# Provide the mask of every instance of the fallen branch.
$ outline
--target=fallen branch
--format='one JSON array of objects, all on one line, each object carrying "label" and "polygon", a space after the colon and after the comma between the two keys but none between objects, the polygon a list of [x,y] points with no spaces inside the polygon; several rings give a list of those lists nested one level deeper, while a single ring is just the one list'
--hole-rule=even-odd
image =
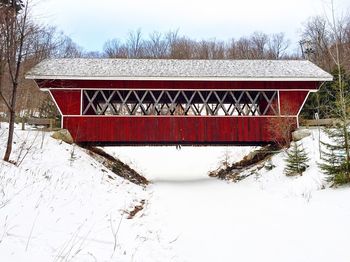
[{"label": "fallen branch", "polygon": [[[119,160],[108,154],[106,152],[99,148],[95,147],[84,147],[87,151],[89,155],[90,155],[107,168],[117,175],[126,179],[135,184],[145,186],[149,184],[149,182],[146,178],[142,176],[133,169]],[[109,176],[110,179],[114,179],[113,178]]]}]

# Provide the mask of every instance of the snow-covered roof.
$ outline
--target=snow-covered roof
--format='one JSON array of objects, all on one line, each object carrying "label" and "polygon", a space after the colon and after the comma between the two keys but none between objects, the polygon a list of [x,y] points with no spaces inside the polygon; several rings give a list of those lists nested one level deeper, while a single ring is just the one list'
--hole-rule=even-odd
[{"label": "snow-covered roof", "polygon": [[95,59],[76,58],[72,59],[48,59],[41,62],[28,72],[27,79],[64,79],[87,80],[191,80],[222,81],[332,81],[332,76],[309,61],[305,60],[182,60],[160,59]]}]

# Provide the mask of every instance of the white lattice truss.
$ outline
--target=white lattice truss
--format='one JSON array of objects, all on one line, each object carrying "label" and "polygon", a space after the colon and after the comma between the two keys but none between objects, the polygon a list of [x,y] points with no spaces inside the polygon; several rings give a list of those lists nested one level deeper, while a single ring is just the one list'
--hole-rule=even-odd
[{"label": "white lattice truss", "polygon": [[165,90],[161,91],[157,90],[83,90],[83,106],[82,113],[85,115],[175,115],[216,116],[220,115],[229,116],[246,116],[275,115],[279,114],[277,99],[278,99],[277,91],[205,91]]}]

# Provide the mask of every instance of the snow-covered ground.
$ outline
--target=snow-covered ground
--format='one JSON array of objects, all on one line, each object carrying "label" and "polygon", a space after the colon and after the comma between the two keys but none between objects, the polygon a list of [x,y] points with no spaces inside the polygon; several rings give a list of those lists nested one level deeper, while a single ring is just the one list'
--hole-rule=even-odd
[{"label": "snow-covered ground", "polygon": [[193,146],[182,146],[179,150],[174,146],[143,146],[135,147],[127,146],[125,147],[105,147],[104,150],[118,158],[138,171],[156,184],[159,182],[184,182],[209,179],[207,175],[208,172],[219,167],[220,163],[227,155],[230,162],[238,161],[256,147],[231,147]]},{"label": "snow-covered ground", "polygon": [[[19,167],[0,161],[0,261],[182,261],[350,261],[348,246],[350,207],[350,187],[329,189],[317,167],[318,155],[318,131],[313,129],[312,136],[303,139],[303,144],[309,153],[310,166],[302,177],[287,177],[283,174],[284,162],[282,153],[273,157],[272,161],[277,167],[269,171],[263,168],[255,174],[237,183],[230,183],[208,177],[208,171],[215,169],[220,161],[230,154],[231,161],[239,160],[253,148],[249,147],[182,147],[180,151],[173,147],[123,147],[105,148],[108,152],[120,158],[151,180],[152,184],[145,189],[127,182],[117,177],[113,180],[108,179],[108,175],[113,175],[79,148],[51,139],[48,133],[16,130],[16,143],[12,159],[22,161]],[[124,212],[139,204],[144,198],[146,207],[131,220]],[[3,155],[6,136],[6,126],[2,123],[0,131],[0,154]],[[23,141],[28,141],[23,148]]]},{"label": "snow-covered ground", "polygon": [[[12,159],[21,163],[18,167],[0,160],[0,262],[25,261],[41,262],[56,261],[145,261],[143,257],[150,257],[149,261],[168,261],[172,255],[166,241],[162,241],[158,226],[154,227],[153,223],[146,225],[141,217],[142,211],[133,219],[127,219],[127,213],[144,200],[146,209],[151,192],[117,177],[103,166],[86,154],[84,150],[52,139],[48,133],[33,131],[24,131],[16,130],[14,149]],[[3,155],[6,141],[6,124],[2,123],[0,131],[0,154]],[[113,180],[109,179],[108,175],[116,178]]]}]

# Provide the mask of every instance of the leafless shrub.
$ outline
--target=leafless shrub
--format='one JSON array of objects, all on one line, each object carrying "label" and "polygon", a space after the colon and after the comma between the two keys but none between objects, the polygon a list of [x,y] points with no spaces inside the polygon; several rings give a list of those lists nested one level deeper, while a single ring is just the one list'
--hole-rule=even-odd
[{"label": "leafless shrub", "polygon": [[73,261],[75,257],[79,254],[80,254],[83,249],[83,246],[91,232],[92,228],[82,237],[80,237],[81,232],[85,226],[85,222],[78,226],[75,232],[73,232],[69,240],[64,243],[64,244],[59,251],[54,260],[54,262],[64,262]]},{"label": "leafless shrub", "polygon": [[279,116],[271,118],[270,117],[269,122],[268,129],[270,136],[275,143],[280,148],[288,148],[292,140],[292,132],[296,127],[295,119],[294,117],[282,116]]},{"label": "leafless shrub", "polygon": [[19,166],[20,166],[29,153],[34,149],[35,149],[34,146],[38,137],[39,133],[40,132],[36,132],[34,139],[28,144],[29,138],[29,134],[28,132],[26,138],[22,141],[19,148],[19,152],[17,156],[16,165]]}]

